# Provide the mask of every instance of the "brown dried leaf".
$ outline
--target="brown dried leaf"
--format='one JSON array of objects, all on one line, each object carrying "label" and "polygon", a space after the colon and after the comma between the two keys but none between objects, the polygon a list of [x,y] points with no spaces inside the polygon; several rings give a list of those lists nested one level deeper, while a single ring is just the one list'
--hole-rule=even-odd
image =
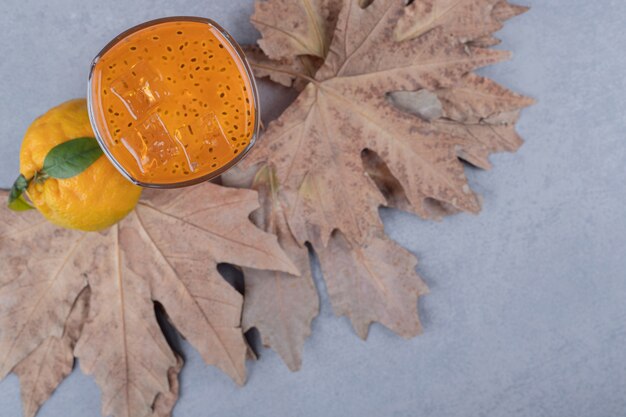
[{"label": "brown dried leaf", "polygon": [[276,179],[270,168],[266,166],[259,171],[254,182],[253,188],[259,191],[263,206],[253,214],[253,220],[258,227],[277,236],[280,245],[301,271],[301,276],[296,276],[283,272],[256,270],[244,268],[245,282],[244,312],[242,322],[244,332],[255,326],[259,331],[264,345],[273,348],[282,358],[291,371],[299,370],[302,361],[301,356],[302,347],[306,338],[310,335],[311,322],[319,313],[319,301],[310,268],[307,248],[298,245],[288,229],[280,203],[276,197]]},{"label": "brown dried leaf", "polygon": [[422,329],[417,313],[417,298],[428,292],[426,285],[416,273],[415,268],[417,264],[415,257],[385,236],[381,228],[378,236],[371,238],[367,243],[360,245],[351,243],[340,231],[335,232],[326,248],[317,248],[328,291],[335,314],[348,316],[359,337],[366,339],[368,334],[369,326],[372,322],[379,322],[401,336],[408,338],[420,334]]},{"label": "brown dried leaf", "polygon": [[493,36],[489,35],[485,36],[484,36],[476,38],[469,42],[468,41],[468,45],[475,47],[482,48],[488,48],[494,46],[495,46],[501,43],[501,40]]},{"label": "brown dried leaf", "polygon": [[458,209],[475,212],[479,207],[476,197],[469,191],[457,153],[459,149],[470,148],[475,144],[440,133],[429,124],[400,111],[387,100],[386,93],[393,91],[444,88],[452,87],[469,70],[502,60],[507,55],[500,52],[468,48],[453,41],[438,29],[419,38],[399,43],[393,40],[394,23],[404,8],[399,0],[376,1],[364,10],[351,0],[340,15],[330,55],[316,77],[278,120],[269,126],[264,138],[248,161],[264,161],[274,165],[280,182],[279,197],[285,206],[289,226],[299,242],[311,241],[315,246],[325,245],[332,231],[339,228],[351,241],[366,242],[373,225],[379,225],[377,207],[384,202],[377,187],[365,174],[360,158],[361,150],[368,148],[381,156],[403,187],[415,211],[425,217],[433,217],[424,201],[430,198],[449,203]]},{"label": "brown dried leaf", "polygon": [[341,0],[269,0],[265,1],[257,1],[254,13],[251,18],[251,22],[264,36],[258,43],[268,57],[275,60],[287,59],[291,60],[300,55],[307,55],[322,58],[326,57],[334,28],[336,18],[341,4]]},{"label": "brown dried leaf", "polygon": [[492,12],[492,17],[499,21],[503,22],[528,11],[529,7],[511,4],[506,0],[499,0],[494,6]]},{"label": "brown dried leaf", "polygon": [[457,154],[458,157],[480,168],[487,169],[491,169],[491,164],[488,158],[491,153],[505,151],[512,152],[517,150],[523,142],[515,129],[514,123],[515,123],[520,112],[515,112],[509,123],[493,125],[480,123],[474,124],[466,124],[445,120],[439,120],[434,123],[437,129],[448,134],[461,138],[465,137],[474,141],[474,146],[466,148],[457,148]]},{"label": "brown dried leaf", "polygon": [[[4,203],[1,208],[0,224],[0,379],[4,378],[17,364],[25,358],[49,337],[62,338],[66,320],[78,295],[86,285],[86,274],[90,272],[90,266],[82,251],[87,234],[59,228],[47,222],[36,211],[20,212],[10,211]],[[0,191],[0,200],[7,201],[7,192]]]},{"label": "brown dried leaf", "polygon": [[[128,223],[136,219],[136,215],[132,214],[122,223],[100,233],[94,233],[85,248],[92,262],[92,268],[88,277],[92,293],[92,302],[88,319],[75,349],[75,356],[79,358],[82,371],[86,374],[92,374],[101,389],[103,416],[130,417],[143,417],[151,415],[153,403],[158,395],[169,390],[168,370],[176,365],[176,359],[157,323],[151,298],[152,274],[140,270],[159,260],[151,253],[145,254],[146,248],[129,239],[131,232]],[[146,257],[145,265],[130,265],[125,247],[137,252],[139,257]]]},{"label": "brown dried leaf", "polygon": [[473,74],[467,74],[454,87],[439,89],[434,92],[438,97],[443,106],[443,118],[462,123],[477,123],[485,121],[499,114],[512,112],[534,104],[533,100],[515,93],[486,78]]},{"label": "brown dried leaf", "polygon": [[92,290],[92,311],[75,351],[84,373],[93,374],[103,391],[103,415],[134,417],[149,415],[156,396],[169,390],[168,370],[176,365],[176,360],[161,333],[156,322],[152,300],[158,300],[179,332],[197,348],[206,363],[217,366],[241,385],[245,380],[246,345],[240,327],[242,297],[217,273],[217,263],[226,262],[256,268],[273,268],[297,274],[297,270],[280,250],[275,237],[261,232],[246,219],[249,213],[258,207],[257,195],[244,190],[233,190],[207,183],[202,185],[175,191],[147,192],[137,209],[115,227],[100,234],[99,246],[91,250],[102,258],[94,260],[95,275],[89,279]]},{"label": "brown dried leaf", "polygon": [[57,387],[72,371],[74,360],[73,351],[75,344],[79,337],[85,320],[87,316],[90,293],[88,286],[79,295],[65,323],[63,334],[61,338],[50,336],[15,367],[12,371],[19,376],[24,417],[34,417],[40,407],[50,396]]},{"label": "brown dried leaf", "polygon": [[253,69],[255,76],[259,78],[268,77],[273,81],[287,87],[293,87],[300,92],[305,87],[308,82],[301,76],[312,77],[324,61],[307,55],[297,56],[290,58],[285,58],[278,60],[270,60],[262,51],[258,46],[242,46],[245,54]]},{"label": "brown dried leaf", "polygon": [[178,355],[176,355],[177,362],[175,367],[171,367],[168,371],[168,379],[170,388],[168,392],[158,394],[153,407],[153,417],[167,417],[171,416],[172,411],[178,399],[180,384],[179,386],[178,376],[184,363],[183,359]]},{"label": "brown dried leaf", "polygon": [[[440,118],[434,117],[430,119],[437,130],[465,140],[469,142],[475,142],[472,148],[459,148],[456,156],[484,169],[489,169],[491,165],[488,160],[489,153],[517,150],[522,142],[514,128],[520,109],[533,104],[534,100],[514,93],[486,78],[473,74],[466,74],[454,87],[439,89],[429,93],[436,96],[441,106]],[[423,106],[430,104],[420,97],[424,90],[413,92],[394,92],[390,94],[391,101],[401,109],[425,119]]]},{"label": "brown dried leaf", "polygon": [[[478,67],[495,63],[508,57],[508,53],[480,48],[497,42],[492,34],[502,26],[501,22],[524,10],[503,0],[435,0],[415,1],[406,6],[402,0],[345,1],[337,19],[336,27],[324,64],[314,73],[301,73],[307,87],[279,119],[271,123],[258,147],[245,163],[249,166],[259,162],[272,166],[276,174],[275,193],[261,196],[280,206],[289,229],[298,243],[311,242],[319,255],[332,303],[337,314],[349,316],[358,334],[365,338],[370,322],[378,321],[407,338],[420,332],[415,300],[427,289],[414,270],[416,259],[385,237],[377,210],[383,204],[414,212],[425,218],[437,218],[460,210],[474,212],[480,209],[479,199],[471,191],[465,179],[461,159],[485,168],[489,167],[488,156],[494,152],[517,149],[521,141],[514,128],[520,109],[532,103],[530,99],[515,94],[471,72]],[[282,71],[291,81],[299,69],[272,64],[275,55],[270,53],[263,61],[263,73],[276,79]],[[269,28],[260,23],[261,17],[256,14],[255,23],[263,35],[261,45],[265,52],[284,45]],[[281,2],[269,0],[263,3],[265,15],[282,16]],[[292,47],[281,58],[307,53]],[[243,311],[253,320],[257,311]],[[259,312],[268,306],[254,306]]]},{"label": "brown dried leaf", "polygon": [[[501,23],[502,23],[529,10],[529,8],[524,6],[512,5],[506,0],[499,0],[493,7],[491,14],[492,18]],[[484,35],[472,39],[469,44],[476,47],[481,47],[488,48],[502,43],[499,39],[491,35]]]},{"label": "brown dried leaf", "polygon": [[442,28],[446,32],[465,42],[488,35],[500,29],[502,21],[499,14],[494,15],[493,10],[495,4],[501,0],[423,0],[414,1],[404,9],[403,15],[399,20],[395,32],[396,40],[400,41],[418,37],[436,28]]},{"label": "brown dried leaf", "polygon": [[[9,349],[20,340],[20,352],[31,353],[46,337],[57,336],[54,329],[60,327],[62,332],[69,310],[62,309],[68,296],[48,283],[64,288],[77,281],[80,290],[88,281],[91,291],[89,315],[74,351],[85,373],[93,374],[102,391],[103,415],[119,417],[168,416],[177,396],[178,384],[176,380],[181,364],[163,336],[155,317],[154,300],[159,302],[178,331],[196,347],[206,362],[220,368],[240,384],[244,382],[247,347],[240,326],[242,298],[217,272],[217,263],[226,262],[252,268],[270,268],[296,275],[299,271],[280,249],[276,237],[259,230],[249,220],[249,214],[259,207],[257,193],[249,190],[234,190],[206,183],[195,187],[172,191],[148,191],[136,210],[116,226],[99,233],[70,232],[50,226],[34,213],[20,217],[4,207],[0,210],[2,245],[1,260],[15,276],[3,275],[1,317],[12,317],[18,326],[2,321],[3,338],[10,348],[2,351],[7,366],[19,355]],[[30,293],[19,286],[28,286],[41,296],[39,307],[30,303]],[[56,266],[52,280],[47,273],[49,265]],[[22,318],[20,310],[24,304],[30,317]],[[20,327],[29,333],[20,339]],[[44,330],[33,318],[45,324]],[[41,290],[43,280],[48,292]],[[52,362],[49,367],[63,366]],[[50,318],[38,310],[46,310]],[[65,254],[60,262],[55,259]],[[12,342],[6,335],[15,337]]]}]

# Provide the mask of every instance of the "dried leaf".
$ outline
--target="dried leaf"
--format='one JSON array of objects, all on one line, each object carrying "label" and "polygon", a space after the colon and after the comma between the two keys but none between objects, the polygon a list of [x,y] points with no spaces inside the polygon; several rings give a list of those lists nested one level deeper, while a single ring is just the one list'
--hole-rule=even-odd
[{"label": "dried leaf", "polygon": [[307,82],[302,76],[313,77],[315,73],[323,61],[310,56],[298,56],[272,61],[263,53],[259,47],[253,46],[244,46],[243,48],[247,58],[253,69],[255,76],[259,78],[268,77],[273,81],[287,87],[293,87],[300,91],[306,86]]},{"label": "dried leaf", "polygon": [[251,18],[251,22],[264,36],[259,42],[260,47],[246,46],[244,50],[256,76],[260,78],[268,77],[273,81],[288,87],[293,87],[298,91],[302,90],[323,64],[328,52],[336,22],[343,0],[265,0],[256,2],[255,14]]},{"label": "dried leaf", "polygon": [[158,394],[153,407],[153,417],[167,417],[171,416],[172,411],[178,399],[180,386],[178,379],[178,376],[184,363],[182,358],[178,355],[176,355],[177,362],[175,367],[171,367],[168,371],[168,379],[170,388],[168,392]]},{"label": "dried leaf", "polygon": [[500,52],[472,48],[469,53],[464,46],[453,42],[438,29],[414,40],[398,43],[393,40],[394,23],[404,7],[400,1],[375,1],[365,10],[352,1],[340,15],[330,55],[316,77],[278,120],[269,126],[264,139],[248,161],[265,161],[275,165],[280,184],[279,197],[285,204],[288,223],[297,240],[324,246],[333,230],[339,229],[353,241],[366,242],[372,225],[379,224],[377,207],[385,202],[374,184],[365,174],[359,157],[363,149],[371,149],[383,158],[396,178],[400,181],[415,211],[425,217],[432,217],[423,200],[430,198],[446,202],[462,210],[476,212],[479,208],[477,199],[468,189],[461,164],[457,158],[457,149],[471,148],[472,144],[438,132],[429,124],[398,110],[386,98],[387,92],[451,87],[467,72],[477,67],[500,61],[505,55]]},{"label": "dried leaf", "polygon": [[501,40],[493,36],[489,35],[485,36],[484,36],[476,38],[469,42],[468,41],[468,45],[475,47],[482,48],[488,48],[494,46],[495,46],[501,43]]},{"label": "dried leaf", "polygon": [[453,88],[437,89],[435,93],[443,105],[443,116],[446,120],[450,120],[462,123],[479,123],[499,114],[512,112],[531,105],[535,102],[527,97],[522,96],[511,91],[486,78],[473,74],[467,74]]},{"label": "dried leaf", "polygon": [[[176,359],[157,323],[151,296],[151,279],[141,279],[145,268],[150,268],[149,264],[159,261],[153,253],[145,254],[147,248],[129,239],[131,246],[124,241],[131,238],[127,219],[123,224],[108,229],[104,232],[92,234],[86,245],[93,265],[88,278],[92,292],[92,303],[89,316],[75,350],[75,354],[84,373],[93,375],[102,392],[102,416],[130,417],[151,415],[152,405],[158,394],[169,391],[168,370],[176,365]],[[129,265],[129,257],[125,247],[137,252],[139,257],[146,257],[144,265]],[[136,215],[131,214],[131,221],[136,219]]]},{"label": "dried leaf", "polygon": [[[80,232],[59,228],[49,223],[36,211],[14,212],[2,205],[0,220],[0,317],[0,379],[5,377],[11,370],[49,337],[62,338],[66,320],[78,295],[86,285],[85,275],[90,271],[90,264],[82,252],[86,235]],[[8,193],[0,191],[0,199],[6,199]]]},{"label": "dried leaf", "polygon": [[197,348],[206,363],[216,365],[241,385],[245,380],[246,345],[240,327],[242,298],[217,272],[218,262],[228,262],[255,268],[274,268],[294,273],[298,271],[279,249],[275,238],[262,232],[247,221],[242,222],[258,205],[256,193],[227,189],[207,183],[200,186],[167,192],[146,192],[145,198],[135,211],[115,227],[101,234],[99,245],[91,251],[103,257],[94,261],[93,269],[100,268],[91,281],[93,309],[76,349],[84,373],[93,374],[103,391],[103,415],[130,417],[148,415],[157,394],[169,391],[167,375],[169,369],[176,366],[176,360],[161,333],[154,316],[152,300],[158,300],[179,332]]},{"label": "dried leaf", "polygon": [[79,295],[66,321],[62,337],[50,336],[14,368],[13,372],[18,375],[20,382],[24,417],[31,417],[35,416],[40,407],[50,396],[57,387],[72,371],[74,361],[73,350],[87,315],[90,293],[88,286]]},{"label": "dried leaf", "polygon": [[301,271],[301,276],[296,276],[283,272],[256,270],[244,268],[245,282],[244,315],[242,320],[244,332],[255,326],[260,332],[263,344],[274,349],[293,372],[301,367],[301,351],[305,340],[310,334],[311,321],[316,317],[319,311],[319,301],[310,269],[307,249],[298,245],[288,229],[280,203],[276,197],[276,178],[269,167],[264,167],[257,175],[253,187],[258,190],[265,205],[254,213],[253,220],[258,227],[277,236],[280,245]]},{"label": "dried leaf", "polygon": [[[252,224],[248,217],[259,205],[256,191],[230,189],[206,183],[195,187],[171,191],[148,191],[136,210],[112,228],[98,233],[69,232],[49,225],[36,216],[21,217],[5,208],[1,213],[2,261],[12,275],[3,275],[1,318],[11,317],[17,324],[2,323],[2,341],[10,347],[20,342],[20,349],[2,349],[7,367],[19,356],[18,351],[26,357],[49,336],[61,337],[54,330],[58,327],[62,331],[71,306],[67,295],[50,284],[63,288],[77,281],[80,291],[88,281],[91,292],[89,314],[74,351],[85,373],[93,374],[102,391],[103,415],[119,417],[167,416],[177,397],[178,384],[176,380],[181,364],[163,336],[155,317],[154,300],[159,302],[178,331],[196,347],[206,362],[220,368],[240,384],[244,382],[247,346],[240,327],[242,296],[219,275],[216,264],[226,262],[250,268],[269,268],[297,275],[299,271],[280,249],[276,237],[263,232]],[[33,288],[40,299],[38,306],[30,303],[31,295],[19,285]],[[20,311],[24,306],[29,315],[47,325],[43,329]],[[30,333],[20,339],[20,328]],[[50,265],[55,266],[54,275],[48,272]],[[44,309],[52,317],[46,317],[40,310]],[[69,307],[61,310],[67,298]],[[62,363],[50,363],[51,368]]]},{"label": "dried leaf", "polygon": [[398,334],[406,338],[415,336],[421,332],[421,326],[417,313],[417,298],[428,292],[426,285],[415,272],[417,262],[411,254],[386,237],[380,228],[380,237],[373,237],[364,245],[353,244],[339,231],[333,234],[327,247],[318,249],[318,252],[328,291],[335,313],[349,317],[359,337],[366,339],[370,323],[379,322]]},{"label": "dried leaf", "polygon": [[[492,18],[502,23],[529,10],[529,8],[524,6],[513,5],[504,0],[499,0],[493,7],[491,14]],[[502,43],[499,39],[491,35],[484,35],[472,39],[469,44],[476,47],[481,47],[488,48]]]},{"label": "dried leaf", "polygon": [[256,28],[263,34],[263,38],[258,43],[268,57],[275,60],[292,59],[300,55],[309,55],[324,59],[327,55],[338,11],[341,6],[341,1],[337,0],[269,0],[267,1],[258,1],[251,21]]},{"label": "dried leaf", "polygon": [[488,35],[500,29],[502,20],[493,14],[494,5],[501,0],[422,0],[414,1],[404,9],[403,15],[399,20],[395,30],[396,40],[401,41],[416,38],[436,28],[442,28],[448,33],[465,42]]},{"label": "dried leaf", "polygon": [[[513,93],[487,79],[471,74],[474,69],[507,59],[508,53],[482,48],[497,43],[492,33],[501,28],[503,21],[525,10],[502,0],[417,0],[405,6],[402,0],[343,1],[333,34],[315,37],[307,30],[297,31],[301,45],[319,45],[316,39],[332,39],[323,64],[314,72],[308,70],[299,74],[306,86],[293,104],[271,125],[244,165],[271,166],[277,177],[271,195],[261,193],[264,206],[279,206],[287,226],[278,230],[283,246],[287,229],[301,246],[308,241],[317,250],[335,313],[349,316],[359,336],[366,337],[370,322],[380,322],[407,338],[421,331],[415,301],[427,288],[414,270],[415,258],[385,237],[377,208],[384,204],[416,213],[425,218],[437,218],[459,211],[477,212],[480,208],[479,198],[470,191],[460,159],[488,169],[490,153],[515,150],[522,143],[514,128],[520,109],[531,104],[532,100]],[[312,53],[310,48],[298,48],[287,41],[294,27],[313,28],[311,17],[296,13],[287,20],[283,1],[257,2],[257,9],[263,6],[263,15],[255,14],[253,21],[263,36],[259,43],[267,56],[253,58],[263,66],[256,74],[289,84],[300,71],[292,59]],[[265,305],[244,306],[244,316],[250,321],[263,316],[271,301],[265,301]],[[291,343],[289,335],[283,335],[283,342],[273,341],[274,346]],[[301,326],[291,331],[300,336],[303,330]],[[291,348],[300,350],[300,340]],[[291,314],[301,314],[297,306]]]},{"label": "dried leaf", "polygon": [[499,0],[494,6],[492,12],[492,17],[501,22],[503,22],[528,11],[529,7],[510,4],[507,0]]}]

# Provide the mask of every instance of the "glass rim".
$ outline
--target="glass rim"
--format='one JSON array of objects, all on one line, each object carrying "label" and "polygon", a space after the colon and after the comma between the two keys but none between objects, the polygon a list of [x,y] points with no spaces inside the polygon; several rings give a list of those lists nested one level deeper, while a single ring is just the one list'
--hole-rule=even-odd
[{"label": "glass rim", "polygon": [[[225,29],[213,20],[208,18],[192,16],[173,16],[148,21],[132,27],[124,31],[112,39],[95,57],[92,61],[89,73],[87,99],[87,104],[90,123],[100,146],[108,159],[124,177],[136,185],[146,188],[180,188],[195,185],[218,177],[233,167],[243,159],[253,147],[258,139],[260,126],[260,104],[257,84],[251,67],[241,47]],[[156,183],[140,181],[130,175],[112,154],[103,139],[96,122],[92,90],[94,69],[101,57],[120,42],[129,36],[139,31],[158,24],[181,21],[203,23],[217,30],[225,39],[236,53],[249,79],[255,113],[254,129],[248,144],[241,152],[227,164],[212,172],[197,178],[171,183]]]}]

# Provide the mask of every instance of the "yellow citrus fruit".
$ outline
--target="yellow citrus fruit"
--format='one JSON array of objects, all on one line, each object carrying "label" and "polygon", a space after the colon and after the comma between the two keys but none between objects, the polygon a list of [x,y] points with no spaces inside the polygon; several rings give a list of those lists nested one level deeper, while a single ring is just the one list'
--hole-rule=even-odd
[{"label": "yellow citrus fruit", "polygon": [[[73,177],[66,179],[47,178],[42,184],[32,181],[27,191],[28,196],[38,210],[51,222],[62,227],[87,231],[101,230],[114,224],[127,215],[136,205],[140,196],[141,188],[133,184],[122,176],[107,158],[103,155],[83,172]],[[46,155],[54,146],[75,138],[95,136],[90,124],[86,101],[82,99],[75,99],[57,106],[35,120],[28,129],[22,142],[20,154],[20,172],[28,179],[42,168]]]}]

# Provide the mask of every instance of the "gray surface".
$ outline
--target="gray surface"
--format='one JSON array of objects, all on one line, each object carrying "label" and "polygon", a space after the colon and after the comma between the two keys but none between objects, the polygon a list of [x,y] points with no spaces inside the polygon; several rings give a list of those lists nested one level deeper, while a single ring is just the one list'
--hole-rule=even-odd
[{"label": "gray surface", "polygon": [[[334,318],[322,285],[322,311],[305,346],[303,370],[291,374],[272,351],[262,351],[260,361],[248,364],[249,383],[241,390],[216,370],[205,366],[192,348],[184,345],[187,362],[182,374],[182,395],[174,413],[175,417],[284,416],[516,416],[611,417],[626,416],[626,128],[625,25],[626,3],[622,0],[525,0],[534,7],[530,13],[511,22],[501,34],[505,47],[516,52],[513,61],[484,71],[502,83],[539,99],[539,104],[525,112],[518,129],[528,141],[518,154],[493,157],[496,168],[491,172],[470,171],[471,182],[485,199],[481,216],[459,215],[438,223],[429,223],[399,212],[382,212],[390,235],[421,258],[418,269],[432,290],[419,306],[425,326],[425,334],[408,342],[375,325],[366,344],[357,338],[345,318]],[[210,16],[223,23],[241,41],[252,41],[256,35],[247,22],[252,0],[132,1],[56,0],[2,0],[0,51],[0,144],[0,185],[7,186],[16,174],[20,138],[32,118],[66,99],[84,95],[89,60],[106,41],[125,28],[154,17],[181,14]],[[100,408],[98,388],[77,369],[43,408],[40,416],[97,416]],[[20,410],[17,378],[11,376],[0,384],[0,416],[19,416]]]}]

